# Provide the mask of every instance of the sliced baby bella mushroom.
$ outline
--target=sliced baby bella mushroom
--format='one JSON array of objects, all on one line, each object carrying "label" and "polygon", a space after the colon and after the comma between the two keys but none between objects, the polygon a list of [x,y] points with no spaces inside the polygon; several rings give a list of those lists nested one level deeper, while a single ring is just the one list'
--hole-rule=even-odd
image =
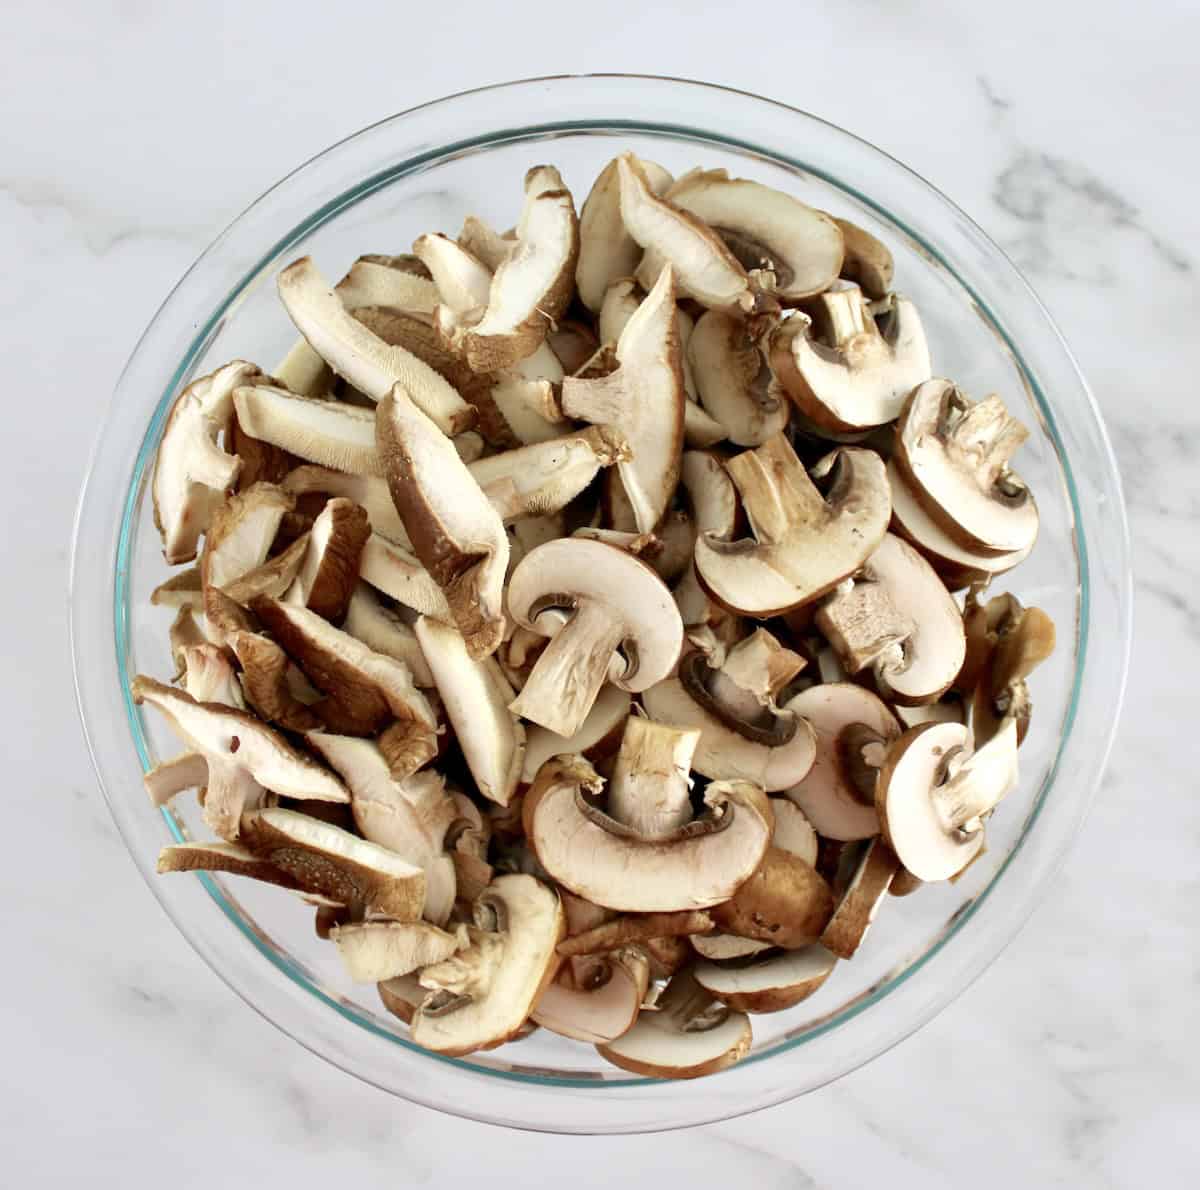
[{"label": "sliced baby bella mushroom", "polygon": [[256,366],[242,361],[235,361],[190,384],[172,405],[157,454],[152,483],[152,494],[155,522],[163,541],[164,556],[168,564],[187,562],[195,557],[198,541],[238,476],[241,460],[221,449],[217,439],[228,429],[233,411],[233,393],[240,385],[248,385],[261,374]]},{"label": "sliced baby bella mushroom", "polygon": [[373,651],[393,658],[407,665],[418,688],[431,688],[434,684],[433,676],[412,628],[397,612],[381,603],[368,584],[359,582],[352,593],[342,625],[343,630],[363,643]]},{"label": "sliced baby bella mushroom", "polygon": [[301,890],[304,886],[283,870],[239,844],[224,842],[192,843],[166,845],[162,848],[157,859],[156,870],[159,874],[202,871],[244,876],[295,891]]},{"label": "sliced baby bella mushroom", "polygon": [[1001,730],[979,750],[966,756],[968,736],[965,726],[950,723],[928,724],[910,729],[890,747],[877,784],[876,802],[885,837],[904,868],[919,879],[929,881],[948,879],[964,869],[984,846],[983,819],[1014,786],[1017,779],[1017,727],[1015,718],[1007,718]]},{"label": "sliced baby bella mushroom", "polygon": [[380,475],[354,475],[336,471],[326,467],[306,464],[295,468],[283,479],[280,486],[286,491],[298,497],[310,494],[344,498],[360,506],[365,510],[371,530],[406,548],[411,548],[406,531],[393,502],[386,480]]},{"label": "sliced baby bella mushroom", "polygon": [[358,580],[361,551],[372,530],[366,511],[360,505],[343,497],[329,499],[313,525],[304,559],[294,582],[285,595],[285,601],[306,607],[329,621],[339,621],[344,615]]},{"label": "sliced baby bella mushroom", "polygon": [[440,587],[473,658],[487,657],[499,645],[504,629],[503,586],[510,546],[501,518],[446,438],[399,386],[381,402],[377,414],[377,439],[391,494],[419,558]]},{"label": "sliced baby bella mushroom", "polygon": [[381,401],[400,383],[416,405],[448,436],[470,428],[475,418],[474,411],[441,375],[404,348],[384,342],[350,314],[337,294],[330,289],[310,258],[305,256],[282,271],[277,281],[280,297],[297,328],[337,374],[374,401]]},{"label": "sliced baby bella mushroom", "polygon": [[646,955],[635,948],[625,948],[608,955],[584,961],[582,975],[577,975],[571,965],[564,965],[556,979],[545,988],[532,1011],[532,1020],[554,1033],[593,1044],[601,1044],[618,1038],[630,1029],[636,1020],[650,981],[650,965]]},{"label": "sliced baby bella mushroom", "polygon": [[772,845],[794,855],[815,867],[818,857],[819,841],[815,830],[802,811],[793,803],[785,798],[770,798],[774,817],[774,828],[772,836]]},{"label": "sliced baby bella mushroom", "polygon": [[174,795],[185,790],[202,788],[207,782],[207,764],[202,754],[188,751],[156,765],[144,774],[143,784],[154,806],[165,806]]},{"label": "sliced baby bella mushroom", "polygon": [[199,566],[192,566],[175,574],[154,589],[150,597],[151,605],[179,608],[187,606],[199,611],[203,608],[202,589]]},{"label": "sliced baby bella mushroom", "polygon": [[645,841],[598,807],[593,799],[603,784],[591,765],[580,757],[560,756],[547,761],[526,796],[523,813],[526,835],[544,866],[560,884],[595,904],[629,912],[653,912],[703,908],[725,901],[747,880],[760,864],[771,833],[770,808],[761,790],[747,782],[713,782],[705,791],[706,812],[666,838]]},{"label": "sliced baby bella mushroom", "polygon": [[913,302],[903,296],[894,296],[882,330],[857,284],[837,281],[812,304],[813,315],[797,314],[783,321],[770,336],[770,366],[785,391],[818,428],[839,433],[855,433],[895,420],[913,388],[929,379],[932,365],[923,327]]},{"label": "sliced baby bella mushroom", "polygon": [[415,631],[467,764],[483,796],[500,805],[507,805],[515,793],[521,773],[525,749],[525,728],[508,708],[514,695],[495,658],[473,659],[462,635],[453,627],[422,616],[416,623]]},{"label": "sliced baby bella mushroom", "polygon": [[695,563],[699,580],[716,599],[732,610],[762,618],[793,609],[822,595],[858,569],[883,538],[890,515],[890,495],[883,463],[873,451],[843,446],[822,460],[811,473],[829,484],[823,495],[782,434],[753,450],[737,455],[725,465],[740,493],[754,538],[727,541],[708,533],[696,540]]},{"label": "sliced baby bella mushroom", "polygon": [[534,352],[542,343],[550,327],[565,313],[574,289],[574,274],[579,248],[579,228],[573,201],[556,168],[540,165],[528,171],[525,181],[526,199],[517,228],[516,243],[492,276],[485,310],[479,318],[470,320],[442,305],[436,318],[440,332],[477,373],[511,367]]},{"label": "sliced baby bella mushroom", "polygon": [[439,297],[439,288],[430,278],[411,271],[411,265],[404,263],[414,258],[367,255],[358,258],[334,290],[346,310],[355,311],[361,308],[378,308],[393,309],[431,319]]},{"label": "sliced baby bella mushroom", "polygon": [[1006,554],[1030,549],[1038,532],[1038,511],[1026,483],[1009,467],[1011,457],[1028,435],[1028,430],[1008,414],[1001,399],[994,394],[978,402],[972,402],[948,380],[932,379],[914,390],[898,422],[895,459],[928,513],[955,539],[971,550]]},{"label": "sliced baby bella mushroom", "polygon": [[714,922],[722,931],[789,949],[806,946],[816,941],[827,924],[834,909],[833,895],[828,885],[812,865],[800,858],[775,846],[769,846],[753,875],[739,886],[733,897],[709,910]]},{"label": "sliced baby bella mushroom", "polygon": [[234,653],[242,670],[241,681],[246,700],[267,721],[293,731],[302,733],[316,729],[321,725],[321,719],[296,692],[291,672],[296,667],[281,647],[269,637],[245,630],[236,630],[226,635],[225,643]]},{"label": "sliced baby bella mushroom", "polygon": [[551,756],[576,753],[595,763],[613,754],[620,746],[626,721],[630,714],[632,700],[629,693],[613,685],[604,685],[579,730],[566,738],[536,724],[526,729],[526,745],[521,776],[521,784],[531,784],[541,767]]},{"label": "sliced baby bella mushroom", "polygon": [[292,810],[269,808],[247,813],[242,824],[242,835],[248,848],[292,876],[305,891],[321,895],[347,907],[356,916],[375,914],[403,921],[416,921],[421,915],[425,898],[425,876],[421,869],[384,848],[337,827]]},{"label": "sliced baby bella mushroom", "polygon": [[340,925],[330,930],[329,939],[334,942],[349,977],[356,982],[379,982],[409,974],[430,964],[444,961],[468,944],[466,927],[461,925],[452,933],[424,921],[371,920]]},{"label": "sliced baby bella mushroom", "polygon": [[751,1023],[745,1014],[733,1011],[715,999],[697,983],[691,972],[680,972],[658,999],[656,1011],[643,1011],[632,1028],[616,1040],[596,1047],[600,1055],[622,1069],[654,1078],[693,1078],[715,1073],[733,1065],[749,1052],[752,1041]]},{"label": "sliced baby bella mushroom", "polygon": [[667,267],[621,333],[616,346],[617,370],[606,376],[588,380],[568,377],[563,380],[562,408],[568,416],[620,429],[628,440],[631,456],[617,462],[618,472],[633,507],[637,530],[652,533],[666,509],[679,477],[686,398],[683,386],[681,353],[675,315],[674,273]]},{"label": "sliced baby bella mushroom", "polygon": [[753,280],[758,277],[761,288],[785,301],[794,301],[824,291],[838,276],[844,253],[842,232],[829,216],[780,191],[748,179],[731,179],[724,169],[694,170],[678,179],[665,196],[679,209],[691,213],[716,231]]},{"label": "sliced baby bella mushroom", "polygon": [[[599,542],[569,538],[547,543],[528,553],[511,573],[508,591],[508,613],[525,628],[554,636],[537,661],[523,689],[511,705],[512,711],[562,736],[574,735],[586,718],[608,674],[614,650],[621,648],[628,664],[616,684],[635,694],[663,679],[677,660],[682,641],[682,622],[669,590],[649,567],[631,555]],[[566,623],[544,614],[554,608],[568,611]]]},{"label": "sliced baby bella mushroom", "polygon": [[1055,650],[1056,636],[1053,622],[1045,612],[1035,607],[1025,608],[1011,596],[989,601],[987,612],[991,614],[996,603],[1001,605],[989,634],[994,640],[975,686],[972,707],[972,723],[977,741],[988,741],[998,732],[1006,718],[1015,718],[1018,745],[1022,742],[1028,730],[1032,709],[1026,679]]},{"label": "sliced baby bella mushroom", "polygon": [[201,574],[204,585],[222,588],[260,565],[265,561],[284,514],[294,507],[294,498],[275,485],[260,482],[246,491],[230,496],[213,517],[205,539],[205,545],[201,560]]},{"label": "sliced baby bella mushroom", "polygon": [[455,867],[457,879],[459,904],[470,906],[494,877],[493,867],[487,860],[491,835],[490,819],[484,817],[475,803],[463,792],[452,792],[450,796],[455,805],[457,816],[445,838]]},{"label": "sliced baby bella mushroom", "polygon": [[660,839],[672,835],[692,818],[690,776],[692,757],[700,737],[699,730],[671,727],[633,714],[626,720],[622,740],[607,790],[607,813],[642,839]]},{"label": "sliced baby bella mushroom", "polygon": [[815,944],[801,949],[757,959],[747,964],[724,965],[711,961],[698,963],[694,971],[695,979],[706,991],[736,1011],[751,1013],[770,1013],[788,1009],[813,995],[826,981],[836,965],[838,957],[824,946]]},{"label": "sliced baby bella mushroom", "polygon": [[386,1010],[410,1025],[417,1009],[428,994],[427,990],[421,987],[418,976],[415,972],[380,982],[377,987],[380,999]]},{"label": "sliced baby bella mushroom", "polygon": [[558,953],[565,958],[608,953],[631,944],[640,944],[663,938],[676,938],[707,934],[713,930],[715,924],[710,914],[702,910],[687,910],[674,912],[642,913],[614,917],[573,934],[558,945]]},{"label": "sliced baby bella mushroom", "polygon": [[744,322],[718,311],[708,311],[699,320],[689,342],[688,353],[701,405],[707,414],[716,419],[731,442],[741,446],[759,446],[786,427],[790,413],[790,404],[775,382],[762,351],[750,338]]},{"label": "sliced baby bella mushroom", "polygon": [[185,670],[184,689],[196,702],[217,703],[244,710],[246,704],[233,667],[225,650],[215,645],[206,643],[187,647],[182,651]]},{"label": "sliced baby bella mushroom", "polygon": [[843,959],[852,958],[861,944],[900,866],[895,855],[884,841],[878,837],[865,844],[850,881],[821,937],[821,942],[829,951]]},{"label": "sliced baby bella mushroom", "polygon": [[447,621],[453,618],[443,590],[411,551],[388,540],[379,533],[373,533],[364,545],[360,559],[360,577],[367,583],[413,611]]},{"label": "sliced baby bella mushroom", "polygon": [[261,595],[272,597],[281,597],[294,580],[304,559],[308,545],[308,534],[303,534],[282,551],[226,585],[224,589],[226,595],[236,603],[246,605],[255,597]]},{"label": "sliced baby bella mushroom", "polygon": [[891,710],[873,693],[853,683],[835,682],[817,685],[799,693],[787,702],[786,708],[807,721],[816,734],[816,756],[809,773],[796,785],[787,790],[787,795],[804,813],[816,831],[825,838],[847,842],[877,835],[880,828],[874,806],[864,802],[844,764],[839,745],[840,734],[849,726],[860,723],[889,743],[900,735],[900,726]]},{"label": "sliced baby bella mushroom", "polygon": [[915,706],[893,704],[893,710],[903,727],[908,728],[931,722],[946,722],[965,723],[967,719],[967,708],[961,696],[951,692],[937,702]]},{"label": "sliced baby bella mushroom", "polygon": [[846,280],[856,283],[867,297],[873,300],[884,300],[891,291],[894,267],[892,254],[885,244],[857,224],[842,218],[835,217],[835,221],[842,234],[845,250],[845,254],[841,268],[841,276]]},{"label": "sliced baby bella mushroom", "polygon": [[350,797],[343,783],[252,714],[225,706],[197,702],[186,693],[139,674],[130,688],[136,704],[149,703],[162,713],[169,724],[191,750],[204,756],[207,767],[204,819],[217,834],[228,841],[237,840],[242,812],[259,804],[265,791],[301,799],[347,802]]},{"label": "sliced baby bella mushroom", "polygon": [[854,675],[870,665],[881,690],[896,702],[921,703],[935,700],[951,686],[963,663],[966,648],[962,617],[957,605],[932,567],[911,545],[892,534],[887,534],[856,575],[830,595],[816,614],[816,624],[832,644],[845,671]]},{"label": "sliced baby bella mushroom", "polygon": [[530,875],[514,874],[497,877],[476,902],[472,945],[444,962],[425,968],[420,977],[422,986],[432,991],[417,1009],[412,1022],[412,1040],[425,1048],[448,1055],[462,1055],[501,1044],[517,1034],[557,970],[558,958],[554,950],[566,927],[559,896]]},{"label": "sliced baby bella mushroom", "polygon": [[419,237],[413,244],[413,252],[429,269],[441,302],[456,316],[478,322],[487,306],[493,271],[483,264],[457,242],[439,233],[429,233]]},{"label": "sliced baby bella mushroom", "polygon": [[719,933],[694,934],[688,939],[694,951],[703,958],[716,962],[725,962],[738,959],[745,959],[772,949],[771,944],[754,939],[741,938],[731,934]]}]

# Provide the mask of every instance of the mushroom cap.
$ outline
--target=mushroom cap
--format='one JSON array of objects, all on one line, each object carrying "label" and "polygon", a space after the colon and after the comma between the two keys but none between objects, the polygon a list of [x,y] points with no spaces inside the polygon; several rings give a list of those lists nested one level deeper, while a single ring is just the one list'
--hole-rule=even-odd
[{"label": "mushroom cap", "polygon": [[632,702],[629,693],[611,684],[605,684],[579,730],[571,737],[564,737],[537,725],[526,728],[526,747],[520,780],[522,784],[531,784],[544,763],[554,755],[579,754],[590,760],[599,760],[615,752],[619,747],[625,722],[629,718]]},{"label": "mushroom cap", "polygon": [[367,513],[360,505],[343,497],[329,499],[313,524],[304,558],[294,581],[284,599],[306,607],[332,622],[342,620],[358,581],[359,566],[362,549],[372,530]]},{"label": "mushroom cap", "polygon": [[329,937],[334,943],[352,981],[376,983],[408,974],[429,964],[443,961],[467,945],[467,929],[461,925],[452,933],[423,921],[370,920],[339,925],[330,930]]},{"label": "mushroom cap", "polygon": [[712,995],[736,1011],[751,1013],[769,1013],[788,1009],[810,997],[824,984],[836,965],[838,957],[822,945],[816,944],[799,949],[758,959],[744,965],[723,965],[710,961],[697,963],[694,972],[697,982]]},{"label": "mushroom cap", "polygon": [[900,866],[896,856],[884,841],[877,837],[866,844],[852,877],[821,937],[822,943],[837,956],[846,959],[853,957],[862,941]]},{"label": "mushroom cap", "polygon": [[579,986],[570,975],[570,968],[564,968],[557,979],[547,985],[532,1010],[532,1019],[538,1024],[560,1035],[593,1044],[602,1044],[619,1038],[634,1025],[647,991],[650,973],[647,957],[635,948],[626,948],[589,964],[601,981],[595,986]]},{"label": "mushroom cap", "polygon": [[835,216],[834,220],[842,233],[845,253],[841,268],[842,277],[857,284],[869,298],[877,300],[884,299],[891,290],[894,268],[894,262],[891,252],[884,243],[861,227],[849,220]]},{"label": "mushroom cap", "polygon": [[834,898],[828,884],[812,865],[795,855],[773,845],[768,847],[760,864],[750,879],[741,884],[732,898],[712,908],[711,915],[718,928],[741,937],[752,938],[789,949],[809,945],[820,937],[834,909]]}]

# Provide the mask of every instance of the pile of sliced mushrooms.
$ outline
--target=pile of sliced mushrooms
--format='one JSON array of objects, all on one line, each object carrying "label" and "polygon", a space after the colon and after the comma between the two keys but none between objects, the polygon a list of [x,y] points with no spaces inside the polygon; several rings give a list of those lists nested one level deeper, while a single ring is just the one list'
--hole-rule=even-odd
[{"label": "pile of sliced mushrooms", "polygon": [[468,217],[456,239],[431,231],[405,255],[362,255],[333,289],[309,257],[282,270],[277,292],[300,337],[271,374],[238,360],[190,384],[170,411],[153,476],[153,503],[167,563],[184,567],[155,590],[152,602],[172,609],[173,681],[136,677],[133,696],[158,711],[185,748],[144,778],[156,806],[194,788],[216,841],[166,846],[158,870],[225,872],[272,883],[305,899],[354,980],[371,982],[421,1046],[451,1056],[486,1050],[541,1028],[593,1045],[617,1067],[655,1077],[694,1077],[727,1068],[751,1049],[750,1014],[786,1010],[813,994],[858,948],[885,898],[956,877],[983,852],[988,818],[1017,781],[1017,749],[1030,725],[1029,673],[1053,650],[1054,626],[1044,612],[983,589],[1030,554],[1039,527],[1035,499],[1009,462],[1027,434],[995,395],[977,401],[935,376],[918,309],[892,288],[892,255],[871,233],[756,182],[698,169],[678,178],[628,152],[604,167],[580,211],[555,167],[530,169],[516,227],[503,232]]}]

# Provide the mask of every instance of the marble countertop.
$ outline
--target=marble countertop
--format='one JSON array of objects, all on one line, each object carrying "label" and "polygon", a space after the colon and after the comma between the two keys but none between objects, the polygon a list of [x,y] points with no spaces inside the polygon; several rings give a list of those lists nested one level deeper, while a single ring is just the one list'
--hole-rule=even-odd
[{"label": "marble countertop", "polygon": [[[779,29],[758,12],[744,30],[729,30],[729,5],[692,0],[687,28],[662,5],[609,0],[586,34],[568,32],[561,5],[270,4],[60,0],[7,13],[0,90],[0,250],[9,462],[2,474],[8,580],[0,591],[6,622],[24,625],[6,641],[3,716],[18,769],[5,780],[11,850],[0,868],[0,921],[10,954],[0,995],[7,1027],[0,1071],[0,1159],[6,1185],[162,1187],[474,1185],[484,1168],[496,1184],[653,1185],[795,1187],[1187,1186],[1200,1180],[1200,963],[1197,951],[1199,808],[1193,758],[1200,649],[1200,351],[1195,209],[1199,115],[1194,62],[1200,7],[1177,0],[1142,0],[1133,19],[1116,0],[1011,0],[1003,5],[871,0],[791,5]],[[596,1140],[504,1133],[409,1106],[337,1072],[268,1027],[201,964],[140,883],[98,794],[72,706],[64,592],[72,507],[91,441],[120,367],[161,297],[222,224],[294,164],[377,117],[444,93],[506,77],[607,68],[692,76],[757,90],[822,114],[910,163],[971,213],[1023,267],[1071,342],[1106,414],[1123,470],[1134,536],[1139,632],[1124,720],[1095,809],[1049,900],[986,976],[919,1035],[821,1093],[732,1123],[673,1135]]]}]

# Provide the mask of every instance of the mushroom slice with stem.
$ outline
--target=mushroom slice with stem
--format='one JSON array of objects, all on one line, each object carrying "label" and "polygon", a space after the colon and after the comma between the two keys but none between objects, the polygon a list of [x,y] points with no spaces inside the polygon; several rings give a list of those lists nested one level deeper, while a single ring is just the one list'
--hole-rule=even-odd
[{"label": "mushroom slice with stem", "polygon": [[543,342],[547,332],[566,311],[574,289],[574,274],[579,248],[578,222],[572,198],[555,167],[543,165],[529,170],[525,179],[525,200],[513,247],[492,276],[485,312],[476,320],[465,319],[443,304],[437,312],[437,325],[447,342],[464,357],[475,372],[488,372],[511,367],[534,352]]},{"label": "mushroom slice with stem", "polygon": [[183,872],[208,872],[244,876],[294,891],[301,891],[304,887],[287,872],[241,845],[227,842],[189,843],[166,845],[160,850],[155,869],[160,874]]},{"label": "mushroom slice with stem", "polygon": [[[682,644],[683,626],[669,590],[651,569],[632,555],[604,544],[579,538],[568,538],[546,543],[528,553],[511,573],[508,591],[508,612],[524,627],[552,637],[511,708],[514,712],[560,735],[571,736],[582,726],[609,672],[614,650],[622,648],[628,664],[615,684],[635,694],[663,679],[675,663]],[[567,609],[570,614],[565,622],[545,613],[552,609]]]},{"label": "mushroom slice with stem", "polygon": [[417,639],[429,665],[449,719],[480,793],[501,806],[509,804],[518,785],[525,751],[525,728],[508,707],[514,695],[495,658],[473,659],[461,634],[453,627],[422,616],[415,625]]},{"label": "mushroom slice with stem", "polygon": [[306,607],[329,621],[339,621],[344,615],[357,582],[362,549],[372,531],[366,511],[353,501],[340,496],[329,500],[313,524],[303,562],[293,583],[284,596],[286,602]]},{"label": "mushroom slice with stem", "polygon": [[388,540],[379,533],[373,533],[364,545],[360,559],[359,575],[365,582],[413,611],[448,622],[453,618],[443,590],[411,551]]},{"label": "mushroom slice with stem", "polygon": [[725,901],[755,872],[766,849],[771,829],[770,808],[762,791],[748,782],[713,782],[705,790],[706,813],[662,839],[644,840],[599,808],[593,799],[604,784],[590,764],[578,756],[559,756],[545,763],[525,798],[523,813],[526,835],[547,871],[562,885],[595,904],[629,912],[653,912],[703,908]]},{"label": "mushroom slice with stem", "polygon": [[503,586],[509,555],[509,544],[502,520],[448,440],[399,386],[381,402],[377,414],[377,438],[391,493],[417,555],[443,591],[452,614],[473,658],[485,658],[499,646],[504,631]]},{"label": "mushroom slice with stem", "polygon": [[188,385],[172,406],[157,453],[152,482],[152,494],[155,523],[162,538],[165,560],[171,565],[194,559],[200,536],[207,530],[212,518],[237,479],[241,464],[239,458],[222,450],[217,440],[229,427],[233,409],[234,390],[261,375],[256,365],[236,360]]},{"label": "mushroom slice with stem", "polygon": [[869,691],[853,683],[833,682],[813,686],[790,699],[784,707],[809,722],[816,735],[816,757],[808,774],[797,784],[786,791],[787,797],[802,810],[816,831],[825,838],[850,841],[871,837],[879,833],[880,827],[874,804],[859,791],[847,770],[839,748],[839,740],[846,727],[860,723],[888,744],[901,734],[900,726],[892,712],[883,701]]},{"label": "mushroom slice with stem", "polygon": [[921,703],[936,700],[951,686],[963,663],[966,649],[962,618],[957,605],[932,567],[911,545],[892,534],[887,534],[859,572],[828,597],[816,614],[815,623],[830,642],[846,672],[854,675],[870,665],[880,689],[896,702]]},{"label": "mushroom slice with stem", "polygon": [[429,233],[419,237],[413,244],[414,253],[430,271],[440,300],[455,316],[470,321],[479,321],[488,304],[493,272],[453,239],[439,233]]},{"label": "mushroom slice with stem", "polygon": [[435,686],[433,676],[412,628],[397,612],[381,603],[367,582],[359,582],[351,595],[342,629],[372,650],[401,662],[409,669],[417,686],[426,689]]},{"label": "mushroom slice with stem", "polygon": [[185,668],[184,689],[197,702],[218,703],[241,710],[245,709],[246,704],[234,670],[225,650],[215,645],[207,643],[198,645],[188,646],[183,649],[183,659]]},{"label": "mushroom slice with stem", "polygon": [[698,578],[711,595],[731,610],[763,618],[787,611],[821,596],[859,568],[883,538],[890,515],[890,495],[882,460],[871,450],[841,446],[818,463],[810,474],[829,483],[823,496],[785,438],[780,434],[754,450],[737,455],[725,465],[738,489],[755,538],[725,541],[709,533],[697,539],[695,557]]},{"label": "mushroom slice with stem", "polygon": [[130,691],[136,704],[149,703],[162,713],[171,727],[191,750],[203,756],[207,766],[207,791],[204,808],[205,822],[226,841],[237,840],[242,812],[259,804],[265,791],[295,798],[347,803],[350,797],[343,783],[304,753],[299,752],[286,739],[251,714],[218,704],[200,703],[187,694],[140,674],[135,678]]},{"label": "mushroom slice with stem", "polygon": [[1009,416],[1000,397],[993,394],[980,402],[971,402],[952,382],[934,378],[914,389],[901,415],[896,431],[896,462],[927,512],[955,539],[971,550],[1004,554],[1031,549],[1038,531],[1038,512],[1031,491],[1009,466],[1010,458],[1029,434],[1025,427]]},{"label": "mushroom slice with stem", "polygon": [[736,1011],[751,1013],[768,1013],[786,1010],[812,996],[826,981],[836,965],[838,957],[822,945],[816,944],[799,949],[755,959],[745,964],[721,964],[711,961],[698,963],[694,970],[695,979],[707,992]]},{"label": "mushroom slice with stem", "polygon": [[428,994],[427,990],[421,987],[417,973],[412,973],[382,981],[377,986],[377,991],[386,1010],[400,1019],[406,1024],[410,1025],[417,1009]]},{"label": "mushroom slice with stem", "polygon": [[893,257],[887,246],[873,235],[858,225],[844,218],[833,217],[842,234],[845,252],[840,275],[846,280],[856,283],[867,297],[877,301],[885,299],[891,291],[894,269]]},{"label": "mushroom slice with stem", "polygon": [[798,313],[783,321],[771,334],[769,363],[780,384],[808,418],[822,430],[854,434],[895,420],[913,388],[929,379],[932,367],[924,330],[914,304],[904,296],[892,296],[882,331],[858,285],[845,281],[835,283],[811,304],[812,317]]},{"label": "mushroom slice with stem", "polygon": [[451,933],[425,921],[370,920],[339,925],[330,930],[329,936],[335,945],[351,981],[376,983],[409,974],[428,965],[444,961],[469,944],[466,926],[460,925]]},{"label": "mushroom slice with stem", "polygon": [[672,835],[692,818],[690,797],[692,757],[700,737],[698,730],[663,725],[633,714],[626,720],[622,739],[607,790],[607,813],[642,839],[659,839]]},{"label": "mushroom slice with stem", "polygon": [[354,917],[372,914],[409,922],[420,918],[425,898],[425,876],[421,869],[388,850],[337,827],[292,810],[267,808],[244,815],[241,832],[247,847],[293,877],[306,892],[318,894],[347,907]]},{"label": "mushroom slice with stem", "polygon": [[297,458],[282,448],[260,440],[245,432],[237,419],[233,415],[225,439],[226,449],[240,458],[242,462],[236,486],[237,491],[244,491],[259,482],[280,483],[284,475],[299,463]]},{"label": "mushroom slice with stem", "polygon": [[619,429],[627,438],[632,455],[617,462],[618,473],[632,505],[638,532],[652,532],[661,519],[678,481],[683,439],[685,397],[675,306],[674,272],[667,268],[622,331],[616,346],[617,370],[606,376],[585,380],[570,376],[563,380],[562,408],[568,416]]},{"label": "mushroom slice with stem", "polygon": [[745,1014],[733,1011],[715,999],[698,984],[690,970],[674,976],[658,1000],[656,1011],[643,1011],[632,1028],[615,1041],[596,1047],[600,1055],[622,1069],[654,1078],[693,1078],[715,1073],[733,1065],[749,1052],[752,1041],[751,1023]]},{"label": "mushroom slice with stem", "polygon": [[613,685],[604,685],[580,728],[572,736],[564,737],[536,724],[526,729],[526,746],[520,780],[522,784],[531,784],[542,766],[550,757],[565,754],[578,754],[594,762],[607,758],[619,748],[626,721],[630,715],[632,700],[629,693]]},{"label": "mushroom slice with stem", "polygon": [[555,948],[565,929],[563,910],[557,894],[530,875],[514,874],[497,877],[476,901],[472,945],[443,962],[426,967],[420,975],[421,985],[431,991],[418,1008],[412,1021],[412,1040],[427,1049],[455,1057],[499,1045],[517,1035],[558,968]]},{"label": "mushroom slice with stem", "polygon": [[683,910],[685,911],[641,913],[614,917],[573,934],[558,945],[558,954],[570,958],[607,953],[632,944],[640,944],[664,938],[676,938],[708,934],[715,928],[710,914],[703,910]]},{"label": "mushroom slice with stem", "polygon": [[532,1010],[532,1020],[556,1034],[593,1044],[602,1044],[619,1038],[634,1025],[650,982],[650,966],[647,956],[636,948],[629,947],[583,961],[583,974],[577,975],[571,966],[565,965],[555,980],[547,985]]},{"label": "mushroom slice with stem", "polygon": [[223,588],[262,564],[266,559],[284,514],[292,510],[295,502],[293,497],[275,485],[260,482],[243,492],[230,496],[213,517],[206,538],[200,566],[203,585]]},{"label": "mushroom slice with stem", "polygon": [[185,650],[189,647],[198,646],[209,642],[205,631],[197,621],[192,606],[186,604],[180,607],[168,630],[168,636],[175,677],[182,676],[186,671]]},{"label": "mushroom slice with stem", "polygon": [[287,474],[281,482],[281,488],[297,496],[315,493],[331,497],[341,497],[360,505],[365,511],[370,523],[371,530],[406,548],[411,548],[407,533],[393,502],[387,482],[381,475],[354,475],[315,465],[307,464],[295,468]]},{"label": "mushroom slice with stem", "polygon": [[876,837],[865,844],[850,881],[821,937],[822,944],[841,959],[852,958],[861,944],[900,866],[896,856],[882,839]]},{"label": "mushroom slice with stem", "polygon": [[680,209],[695,216],[717,232],[735,257],[764,290],[789,303],[822,292],[836,280],[843,263],[844,249],[842,233],[832,218],[787,194],[757,182],[729,177],[725,169],[694,170],[680,177],[666,193],[666,198]]},{"label": "mushroom slice with stem", "polygon": [[143,784],[154,806],[165,806],[175,794],[190,789],[200,789],[206,785],[208,770],[204,755],[189,751],[156,765],[146,772],[143,778]]},{"label": "mushroom slice with stem", "polygon": [[279,294],[288,313],[300,332],[338,375],[375,402],[381,401],[400,383],[416,405],[446,434],[452,436],[474,425],[475,411],[439,373],[404,348],[385,342],[352,316],[336,293],[330,288],[310,258],[306,256],[285,268],[278,277]]},{"label": "mushroom slice with stem", "polygon": [[515,245],[515,228],[504,234],[498,232],[479,216],[469,215],[464,218],[457,240],[460,247],[467,251],[494,273],[511,253]]},{"label": "mushroom slice with stem", "polygon": [[731,898],[710,909],[714,923],[725,932],[790,949],[809,945],[819,938],[834,909],[834,898],[828,884],[810,863],[772,844],[768,847],[761,862],[751,877],[740,885]]}]

